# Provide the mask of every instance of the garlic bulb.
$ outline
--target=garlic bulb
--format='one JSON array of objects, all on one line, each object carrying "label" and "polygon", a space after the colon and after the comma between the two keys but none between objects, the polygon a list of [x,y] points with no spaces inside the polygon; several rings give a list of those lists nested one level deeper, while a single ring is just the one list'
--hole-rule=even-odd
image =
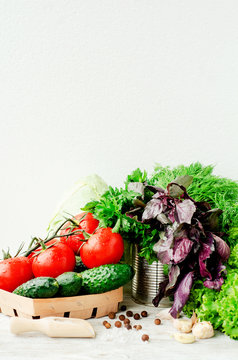
[{"label": "garlic bulb", "polygon": [[203,322],[199,322],[195,323],[192,329],[192,332],[195,337],[201,339],[210,338],[214,336],[214,331],[213,327],[211,323],[207,321],[201,321]]}]

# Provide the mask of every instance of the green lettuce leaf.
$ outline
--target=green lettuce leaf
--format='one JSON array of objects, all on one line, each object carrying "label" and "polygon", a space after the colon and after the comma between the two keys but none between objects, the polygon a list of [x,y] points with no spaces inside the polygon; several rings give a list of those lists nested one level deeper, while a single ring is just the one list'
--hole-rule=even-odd
[{"label": "green lettuce leaf", "polygon": [[51,220],[48,227],[48,232],[53,232],[65,219],[69,217],[74,216],[82,212],[81,208],[87,203],[95,200],[99,200],[101,196],[108,188],[108,187],[104,180],[98,175],[94,174],[78,180],[72,188],[65,195],[63,199],[55,212],[55,214]]}]

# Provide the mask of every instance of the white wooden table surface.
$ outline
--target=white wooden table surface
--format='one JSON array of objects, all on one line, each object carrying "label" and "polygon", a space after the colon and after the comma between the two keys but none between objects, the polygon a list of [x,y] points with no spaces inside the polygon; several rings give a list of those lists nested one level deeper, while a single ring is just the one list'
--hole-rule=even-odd
[{"label": "white wooden table surface", "polygon": [[[123,304],[127,305],[127,310],[140,313],[146,309],[148,313],[148,317],[137,321],[132,319],[131,324],[141,324],[143,328],[139,331],[122,328],[115,328],[114,324],[115,320],[111,320],[107,317],[87,320],[93,325],[96,333],[96,337],[91,339],[73,338],[51,338],[39,333],[27,333],[17,336],[10,333],[9,326],[9,317],[0,313],[0,359],[68,359],[66,360],[75,359],[85,360],[94,359],[120,359],[153,360],[151,359],[162,360],[182,360],[186,359],[197,360],[238,360],[238,342],[231,339],[217,331],[214,338],[203,340],[199,340],[192,344],[180,344],[173,339],[172,334],[176,332],[170,320],[163,320],[161,325],[155,326],[154,321],[159,309],[134,303],[126,293]],[[103,320],[107,320],[111,322],[112,328],[107,330],[102,324]],[[149,342],[143,342],[141,339],[142,334],[148,334],[150,338]],[[119,312],[117,317],[123,312]]]}]

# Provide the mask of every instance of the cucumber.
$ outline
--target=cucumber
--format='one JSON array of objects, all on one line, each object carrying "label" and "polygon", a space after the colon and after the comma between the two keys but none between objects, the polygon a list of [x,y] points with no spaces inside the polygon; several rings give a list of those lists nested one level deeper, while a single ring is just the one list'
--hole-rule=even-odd
[{"label": "cucumber", "polygon": [[57,277],[56,279],[59,285],[59,289],[58,294],[63,297],[74,296],[78,294],[82,286],[82,278],[81,274],[74,272],[65,272]]},{"label": "cucumber", "polygon": [[126,264],[107,264],[109,265],[104,265],[94,268],[86,270],[81,273],[83,280],[83,292],[87,294],[94,294],[101,293],[116,289],[124,285],[131,280],[134,275],[134,270],[130,265]]},{"label": "cucumber", "polygon": [[80,273],[81,272],[87,269],[87,268],[83,263],[80,256],[75,256],[76,264],[74,270],[74,272]]},{"label": "cucumber", "polygon": [[58,291],[59,289],[59,285],[56,279],[55,279],[51,277],[39,277],[32,279],[21,285],[14,290],[13,293],[19,295],[26,297],[33,298],[50,298],[54,296]]}]

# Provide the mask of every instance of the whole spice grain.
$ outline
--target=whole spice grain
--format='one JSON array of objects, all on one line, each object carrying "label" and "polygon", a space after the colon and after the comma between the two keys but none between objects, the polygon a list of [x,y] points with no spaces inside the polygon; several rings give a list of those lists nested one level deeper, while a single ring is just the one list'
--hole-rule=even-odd
[{"label": "whole spice grain", "polygon": [[134,327],[137,331],[142,329],[142,326],[140,325],[134,325]]},{"label": "whole spice grain", "polygon": [[124,324],[130,324],[130,319],[126,318],[124,320]]},{"label": "whole spice grain", "polygon": [[142,317],[147,317],[148,315],[147,311],[142,311],[141,314]]},{"label": "whole spice grain", "polygon": [[154,320],[154,324],[156,325],[160,325],[161,324],[161,320],[158,318]]},{"label": "whole spice grain", "polygon": [[107,329],[111,328],[111,324],[107,322],[105,325],[105,326]]},{"label": "whole spice grain", "polygon": [[103,325],[106,326],[104,325],[109,322],[106,321],[107,320],[103,321]]},{"label": "whole spice grain", "polygon": [[119,328],[123,325],[122,324],[121,321],[116,321],[115,324],[116,327]]},{"label": "whole spice grain", "polygon": [[125,320],[125,316],[124,315],[120,315],[119,318],[122,322],[123,321]]},{"label": "whole spice grain", "polygon": [[120,310],[123,311],[125,311],[127,309],[126,305],[122,305]]},{"label": "whole spice grain", "polygon": [[131,330],[132,328],[133,327],[129,324],[128,324],[124,327],[128,330]]},{"label": "whole spice grain", "polygon": [[136,320],[139,320],[140,318],[140,314],[136,313],[134,316],[135,321]]},{"label": "whole spice grain", "polygon": [[132,317],[133,316],[133,312],[129,310],[129,311],[126,312],[126,316],[128,317]]},{"label": "whole spice grain", "polygon": [[110,312],[108,315],[109,318],[111,319],[115,319],[116,316],[114,312]]},{"label": "whole spice grain", "polygon": [[147,334],[143,334],[141,338],[143,342],[144,341],[149,341],[149,336]]}]

